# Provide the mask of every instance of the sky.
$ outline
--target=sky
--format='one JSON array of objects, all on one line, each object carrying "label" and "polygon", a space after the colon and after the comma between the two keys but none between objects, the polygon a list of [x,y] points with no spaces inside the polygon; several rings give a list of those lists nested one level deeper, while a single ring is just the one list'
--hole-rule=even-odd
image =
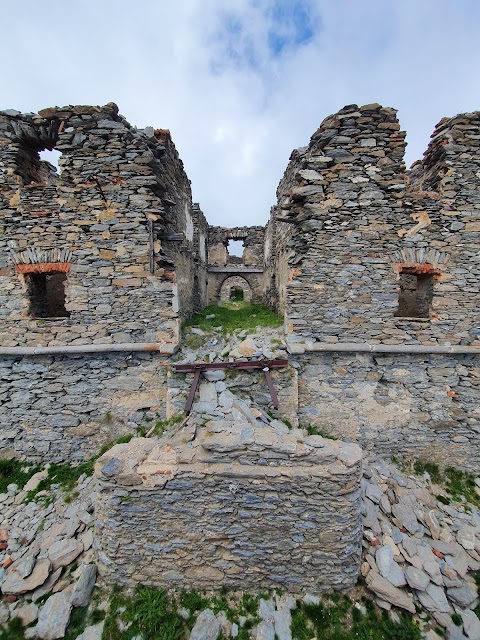
[{"label": "sky", "polygon": [[52,106],[117,103],[123,116],[134,126],[168,128],[191,181],[194,201],[199,202],[210,223],[230,227],[266,223],[276,190],[293,148],[305,146],[323,119],[348,104],[379,103],[397,108],[402,128],[407,131],[407,166],[422,156],[435,125],[442,117],[480,109],[480,2],[476,0],[212,0],[80,0],[24,0],[20,3],[0,0],[3,30],[0,45],[0,107],[29,112]]}]

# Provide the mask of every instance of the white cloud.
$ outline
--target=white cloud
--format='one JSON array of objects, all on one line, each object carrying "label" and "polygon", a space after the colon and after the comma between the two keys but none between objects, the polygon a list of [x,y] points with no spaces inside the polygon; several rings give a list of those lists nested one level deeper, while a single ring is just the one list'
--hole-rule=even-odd
[{"label": "white cloud", "polygon": [[275,190],[294,147],[304,146],[323,118],[348,103],[362,104],[376,101],[399,109],[400,122],[409,136],[408,163],[421,156],[436,122],[443,116],[480,108],[478,30],[480,10],[477,0],[341,0],[205,0],[114,2],[110,0],[81,0],[75,2],[24,0],[21,10],[11,2],[2,9],[5,28],[0,45],[3,63],[0,95],[1,107],[33,112],[47,106],[69,104],[103,104],[114,100],[131,123],[169,128],[192,183],[194,199],[199,202],[211,223],[231,226],[264,223],[275,200]]}]

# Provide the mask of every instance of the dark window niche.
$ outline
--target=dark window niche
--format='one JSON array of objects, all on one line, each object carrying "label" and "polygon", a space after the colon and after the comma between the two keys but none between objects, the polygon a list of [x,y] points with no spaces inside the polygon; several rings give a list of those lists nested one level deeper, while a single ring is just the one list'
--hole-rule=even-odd
[{"label": "dark window niche", "polygon": [[400,273],[400,291],[398,308],[395,314],[396,317],[419,318],[429,318],[430,314],[433,297],[433,292],[434,276],[430,274]]},{"label": "dark window niche", "polygon": [[62,272],[49,272],[45,273],[33,273],[25,275],[30,303],[29,308],[29,314],[35,318],[50,318],[69,317],[70,315],[65,306],[65,288],[66,274]]},{"label": "dark window niche", "polygon": [[244,290],[238,287],[233,287],[230,292],[230,300],[237,301],[243,301],[244,299]]}]

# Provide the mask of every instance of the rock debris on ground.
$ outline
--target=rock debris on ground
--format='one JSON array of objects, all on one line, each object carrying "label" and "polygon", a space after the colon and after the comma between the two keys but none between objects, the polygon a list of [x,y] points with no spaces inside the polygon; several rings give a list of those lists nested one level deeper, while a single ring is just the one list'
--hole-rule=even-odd
[{"label": "rock debris on ground", "polygon": [[[361,571],[369,594],[381,608],[396,616],[399,609],[415,615],[425,638],[434,639],[437,635],[433,628],[440,627],[451,640],[480,640],[480,622],[474,611],[479,602],[474,573],[480,571],[480,512],[470,504],[455,502],[445,504],[435,496],[442,490],[430,482],[429,478],[410,475],[390,460],[372,457],[364,461],[363,494],[364,533]],[[97,577],[93,541],[95,489],[93,478],[81,476],[67,502],[60,486],[39,494],[36,501],[26,502],[27,490],[34,489],[46,474],[42,472],[35,475],[22,490],[12,483],[5,493],[0,495],[1,515],[0,536],[2,544],[0,577],[3,600],[0,606],[0,623],[5,624],[16,616],[25,627],[25,638],[55,639],[64,637],[74,608],[88,605]],[[202,383],[192,417],[193,422],[200,424],[209,414],[219,419],[220,413],[227,424],[231,416],[241,423],[287,426],[225,388],[223,372],[209,372]],[[258,615],[260,620],[251,630],[251,638],[258,640],[291,640],[291,610],[296,607],[297,597],[286,596],[260,601]],[[230,624],[223,615],[205,609],[198,614],[190,636],[190,640],[215,640],[221,632],[235,638],[238,634],[241,620]],[[84,640],[101,640],[103,622],[87,627],[78,637]],[[303,602],[318,603],[318,596],[306,594]]]}]

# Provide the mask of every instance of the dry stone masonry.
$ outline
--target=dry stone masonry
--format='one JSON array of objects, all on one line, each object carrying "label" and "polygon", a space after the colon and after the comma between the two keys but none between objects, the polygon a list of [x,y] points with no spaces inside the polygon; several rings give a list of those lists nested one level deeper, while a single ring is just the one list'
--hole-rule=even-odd
[{"label": "dry stone masonry", "polygon": [[[295,150],[277,190],[278,200],[265,227],[210,227],[199,205],[192,202],[190,183],[167,129],[131,127],[111,102],[103,107],[67,105],[25,115],[11,109],[0,113],[0,457],[40,462],[82,461],[97,453],[102,443],[182,412],[192,377],[174,373],[173,363],[289,357],[288,367],[272,375],[281,403],[274,413],[261,372],[205,373],[188,420],[159,439],[139,438],[113,448],[96,465],[98,492],[96,522],[99,566],[103,577],[125,584],[210,588],[222,586],[255,590],[278,587],[295,593],[352,587],[359,572],[361,535],[360,446],[371,456],[416,457],[477,472],[480,464],[478,391],[479,309],[480,112],[442,119],[423,158],[407,172],[404,164],[405,136],[392,108],[350,105],[324,120],[307,147]],[[450,614],[460,608],[466,636],[475,637],[476,590],[465,573],[478,567],[478,515],[424,501],[419,487],[375,464],[365,487],[364,515],[370,543],[363,572],[382,606],[397,605],[414,612],[418,600],[453,637]],[[209,304],[239,299],[267,304],[285,318],[282,330],[218,332],[182,331],[182,322]],[[14,557],[15,566],[5,574],[5,594],[23,580],[48,582],[56,561],[40,546],[35,561]],[[39,637],[53,637],[46,626],[52,612],[61,609],[66,626],[73,604],[58,590],[36,614]],[[38,154],[46,148],[60,151],[59,172]],[[65,545],[86,548],[83,539],[65,543],[60,536],[51,545],[61,556]],[[242,257],[228,250],[231,242],[243,242]],[[258,637],[273,632],[263,617]],[[406,488],[425,506],[411,512],[416,500],[405,495]],[[430,547],[446,557],[432,561]],[[313,429],[337,440],[307,434]],[[10,506],[14,490],[0,501]],[[415,594],[403,592],[406,581]]]},{"label": "dry stone masonry", "polygon": [[[449,640],[467,639],[477,640],[480,633],[480,622],[475,612],[478,602],[478,589],[473,578],[480,567],[480,520],[473,504],[454,502],[446,504],[437,498],[445,489],[432,483],[428,475],[416,478],[378,456],[363,459],[362,500],[360,508],[363,512],[363,546],[361,570],[368,586],[367,594],[395,620],[401,609],[413,613],[425,639],[435,638],[433,629],[441,627]],[[103,537],[94,540],[95,480],[81,475],[67,504],[61,488],[50,488],[48,501],[24,502],[27,491],[34,490],[47,474],[46,469],[33,475],[23,488],[12,483],[0,497],[1,512],[0,529],[0,584],[5,599],[0,605],[0,625],[19,619],[24,627],[25,638],[60,638],[72,630],[66,626],[89,601],[95,584],[97,588],[89,608],[109,609],[104,580],[97,572],[96,563],[104,571],[105,556],[93,549]],[[276,634],[280,638],[295,637],[291,615],[300,603],[317,604],[320,596],[307,591],[303,593],[264,596],[259,602],[258,615],[248,635],[253,640],[263,640]],[[225,611],[206,610],[198,613],[190,638],[197,638],[209,628],[212,638],[218,637],[221,629],[225,637],[234,637],[246,619],[225,620]],[[107,508],[113,513],[130,503],[127,519],[147,520],[147,513],[137,511],[128,496],[134,495],[135,485],[128,485],[125,493],[117,480],[122,475],[117,462],[117,475],[108,475],[102,500],[109,495]],[[296,436],[277,421],[264,421],[264,433],[273,428],[275,435],[268,441],[274,444],[280,457],[278,434]],[[168,442],[176,448],[174,435],[172,439],[153,439],[149,445],[133,446],[134,455],[163,446]],[[79,639],[101,640],[104,622],[90,624]],[[362,612],[364,590],[357,588],[350,592],[355,608]],[[168,487],[169,481],[162,487],[158,483],[148,494],[156,497]],[[141,479],[138,492],[148,492],[145,482],[152,469],[153,465]],[[102,466],[114,457],[123,461],[118,449],[100,462]],[[284,472],[291,472],[289,451],[281,466]],[[238,488],[233,494],[228,491],[229,505],[240,498]],[[119,549],[128,542],[129,533],[117,540]],[[217,439],[221,433],[237,436],[239,431],[230,431],[212,432]],[[182,609],[180,615],[188,617],[195,612]],[[195,425],[200,426],[202,415],[196,414]],[[161,579],[170,579],[173,574],[164,572]],[[104,521],[97,518],[97,534]],[[116,535],[109,530],[109,546]],[[322,535],[315,549],[326,543]],[[226,544],[223,538],[209,544]],[[192,424],[182,435],[192,434]],[[251,413],[257,411],[253,405],[247,405]],[[341,450],[337,445],[334,460]],[[195,576],[191,582],[202,580]]]},{"label": "dry stone masonry", "polygon": [[[444,120],[436,128],[424,160],[416,163],[412,171],[406,173],[403,159],[405,140],[394,110],[373,104],[362,107],[349,106],[324,121],[306,148],[295,151],[278,190],[279,201],[270,223],[276,252],[270,264],[270,273],[280,279],[278,304],[286,314],[287,331],[293,341],[366,342],[373,344],[471,344],[478,337],[478,246],[480,193],[479,184],[480,157],[476,141],[480,125],[480,113],[468,114]],[[430,314],[410,312],[409,317],[398,313],[401,298],[402,274],[409,274],[417,280],[429,279],[433,290]]]},{"label": "dry stone masonry", "polygon": [[[142,416],[163,418],[169,413],[167,383],[172,354],[179,348],[181,321],[208,305],[234,298],[267,303],[284,316],[285,343],[298,379],[297,404],[289,412],[333,435],[360,442],[365,448],[423,456],[473,469],[480,463],[478,408],[474,405],[478,386],[478,254],[480,193],[479,112],[441,120],[423,159],[406,172],[403,160],[405,139],[394,110],[377,104],[348,106],[324,120],[307,147],[295,150],[278,189],[278,200],[266,227],[215,227],[208,225],[199,205],[192,203],[189,181],[167,129],[133,128],[111,103],[103,107],[77,106],[46,109],[35,115],[11,111],[0,112],[0,253],[1,313],[0,343],[2,454],[54,460],[83,458],[109,436],[109,423],[125,433],[141,422]],[[60,173],[38,156],[42,148],[60,151]],[[229,253],[230,242],[243,242],[242,257]],[[59,437],[62,447],[51,447]]]},{"label": "dry stone masonry", "polygon": [[[250,227],[228,228],[210,226],[208,232],[208,260],[209,304],[228,301],[234,297],[236,293],[240,291],[240,298],[255,303],[263,303],[264,295],[264,279],[265,231],[264,227]],[[236,256],[229,253],[228,246],[231,240],[244,243],[242,256]]]},{"label": "dry stone masonry", "polygon": [[[99,490],[96,511],[100,545],[99,566],[104,578],[127,585],[137,582],[167,587],[207,589],[222,587],[258,591],[264,588],[282,588],[292,592],[343,589],[353,586],[357,580],[361,530],[361,498],[359,484],[361,469],[361,452],[358,446],[306,435],[302,430],[291,430],[279,421],[248,420],[255,408],[235,400],[235,396],[224,391],[222,401],[226,417],[207,420],[202,427],[194,417],[182,428],[158,441],[138,438],[125,445],[116,445],[95,464]],[[216,382],[205,382],[200,397],[216,397]]]}]

